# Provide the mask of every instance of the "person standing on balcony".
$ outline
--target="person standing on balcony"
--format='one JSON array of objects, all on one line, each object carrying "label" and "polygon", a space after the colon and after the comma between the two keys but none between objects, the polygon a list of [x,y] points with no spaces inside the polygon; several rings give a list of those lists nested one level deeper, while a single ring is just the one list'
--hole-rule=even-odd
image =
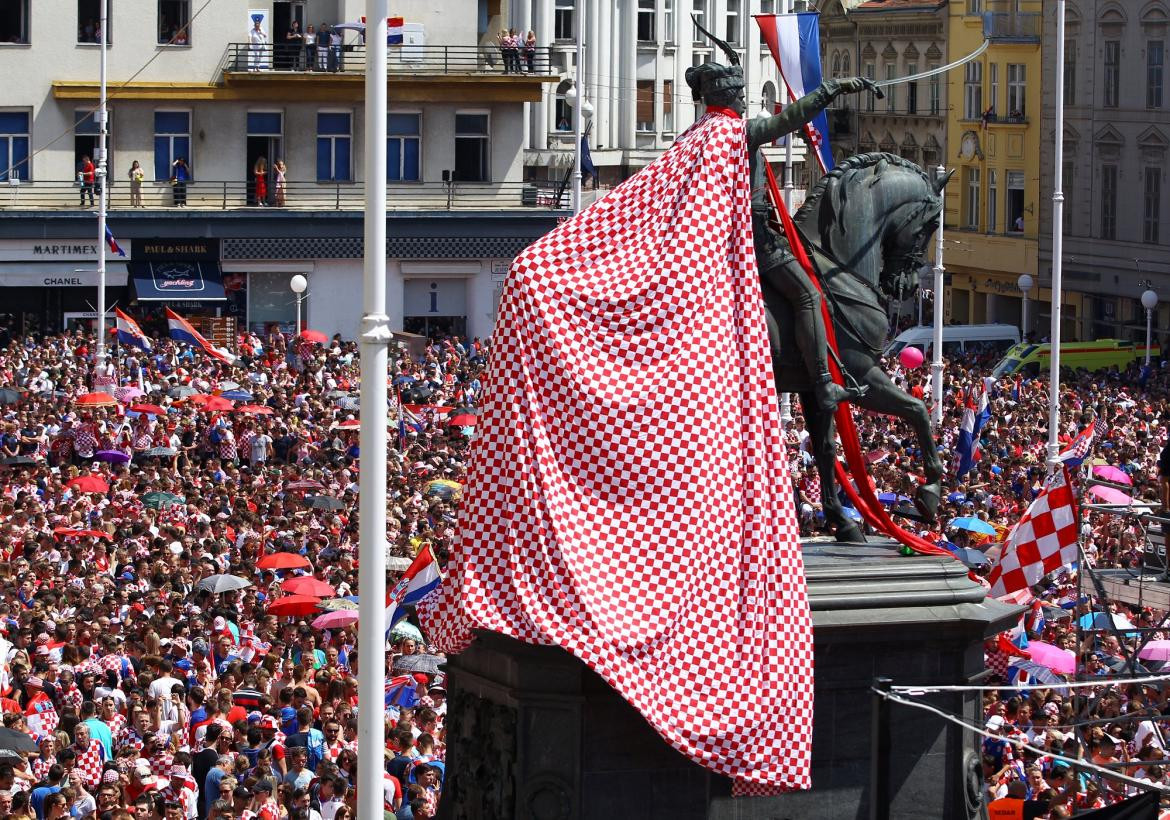
[{"label": "person standing on balcony", "polygon": [[330,43],[329,53],[330,71],[335,72],[344,71],[342,52],[342,31],[335,27],[330,29],[329,43]]},{"label": "person standing on balcony", "polygon": [[171,185],[173,190],[174,204],[178,207],[186,207],[187,185],[190,178],[190,170],[183,156],[176,158],[172,165]]},{"label": "person standing on balcony", "polygon": [[96,169],[89,156],[85,155],[81,160],[78,177],[81,184],[80,193],[80,207],[85,207],[85,200],[88,193],[90,207],[93,207],[95,203],[94,197],[95,189]]},{"label": "person standing on balcony", "polygon": [[253,18],[254,24],[249,33],[249,72],[258,72],[267,65],[265,59],[268,41],[267,36],[261,26],[263,17],[256,14]]},{"label": "person standing on balcony", "polygon": [[317,65],[319,71],[327,71],[327,65],[330,37],[328,26],[323,22],[319,28],[316,35],[317,51]]},{"label": "person standing on balcony", "polygon": [[300,70],[300,61],[304,39],[304,34],[301,30],[299,20],[293,19],[286,35],[285,58],[288,63],[288,69],[293,71]]},{"label": "person standing on balcony", "polygon": [[285,205],[286,183],[286,165],[282,159],[278,159],[274,164],[274,202],[277,207],[282,207]]},{"label": "person standing on balcony", "polygon": [[537,39],[534,30],[529,30],[524,43],[524,57],[528,73],[535,73],[534,67],[535,62]]},{"label": "person standing on balcony", "polygon": [[130,183],[130,201],[131,207],[143,207],[142,200],[142,185],[145,175],[143,170],[138,160],[134,160],[128,172],[128,176]]},{"label": "person standing on balcony", "polygon": [[267,177],[268,171],[266,158],[262,156],[257,159],[253,169],[254,181],[255,204],[262,207],[267,205]]},{"label": "person standing on balcony", "polygon": [[309,24],[303,36],[304,58],[304,66],[306,71],[313,71],[316,63],[316,40],[317,36],[313,25]]},{"label": "person standing on balcony", "polygon": [[503,69],[505,74],[509,73],[510,69],[510,60],[508,50],[509,35],[507,29],[501,29],[497,37],[497,41],[503,64]]}]

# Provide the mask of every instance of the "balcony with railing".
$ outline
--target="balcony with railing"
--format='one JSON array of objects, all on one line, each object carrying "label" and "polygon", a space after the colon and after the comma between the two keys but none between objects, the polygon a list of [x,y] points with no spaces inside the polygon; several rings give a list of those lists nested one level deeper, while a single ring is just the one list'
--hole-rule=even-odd
[{"label": "balcony with railing", "polygon": [[991,41],[1039,44],[1042,32],[1042,20],[1040,12],[998,11],[990,11],[983,14],[984,38]]},{"label": "balcony with railing", "polygon": [[[283,203],[278,204],[274,186],[270,184],[264,203],[257,202],[254,182],[197,180],[175,186],[165,183],[146,183],[142,185],[141,206],[133,203],[129,182],[120,181],[110,186],[108,204],[110,212],[133,212],[184,207],[191,210],[300,215],[316,212],[361,212],[365,205],[365,188],[361,182],[288,182],[283,195]],[[560,210],[569,208],[570,194],[554,183],[508,182],[423,182],[419,183],[389,183],[387,194],[387,208],[392,211],[515,211]],[[0,211],[67,211],[90,210],[88,195],[75,181],[17,181],[0,184]]]},{"label": "balcony with railing", "polygon": [[[392,75],[464,75],[528,77],[546,77],[552,76],[551,49],[547,47],[536,48],[529,54],[521,51],[518,57],[512,55],[504,56],[497,46],[410,45],[388,48],[388,72]],[[224,74],[260,74],[269,75],[307,74],[311,75],[352,74],[365,75],[367,46],[360,43],[329,47],[307,47],[279,44],[229,43],[221,63]]]}]

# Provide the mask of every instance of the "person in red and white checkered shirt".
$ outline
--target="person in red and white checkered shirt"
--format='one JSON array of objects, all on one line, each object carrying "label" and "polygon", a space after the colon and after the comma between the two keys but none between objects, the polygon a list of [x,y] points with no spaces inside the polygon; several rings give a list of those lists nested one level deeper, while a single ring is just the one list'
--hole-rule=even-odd
[{"label": "person in red and white checkered shirt", "polygon": [[88,725],[82,721],[74,729],[74,743],[72,747],[76,757],[75,769],[87,789],[92,792],[96,790],[100,782],[103,770],[104,750],[100,741],[91,737]]},{"label": "person in red and white checkered shirt", "polygon": [[187,766],[179,764],[173,764],[169,772],[170,776],[168,784],[159,791],[165,802],[178,802],[182,808],[182,816],[188,820],[195,820],[198,812],[198,802],[196,792],[191,786],[192,780],[191,774]]}]

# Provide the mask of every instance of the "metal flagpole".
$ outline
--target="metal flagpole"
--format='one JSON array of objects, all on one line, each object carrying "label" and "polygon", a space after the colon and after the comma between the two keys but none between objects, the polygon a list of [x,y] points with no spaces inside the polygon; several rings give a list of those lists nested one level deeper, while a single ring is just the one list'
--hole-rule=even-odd
[{"label": "metal flagpole", "polygon": [[99,377],[103,376],[106,363],[106,346],[104,320],[106,309],[106,266],[107,176],[107,57],[109,0],[102,0],[99,18],[100,31],[99,105],[97,113],[97,122],[99,130],[95,178],[99,187],[98,200],[98,270],[96,363],[93,386],[96,391]]},{"label": "metal flagpole", "polygon": [[[789,214],[792,214],[793,190],[792,155],[792,141],[795,136],[791,133],[785,136],[785,157],[782,195],[783,203]],[[781,394],[780,401],[781,421],[782,429],[786,430],[788,425],[793,420],[791,394],[787,392]],[[780,81],[779,85],[785,107],[791,102],[789,97],[787,83]],[[782,13],[788,14],[792,13],[793,5],[793,0],[782,0],[781,5]],[[769,116],[776,112],[768,112]]]},{"label": "metal flagpole", "polygon": [[583,59],[585,18],[584,20],[585,0],[575,0],[574,14],[575,36],[575,77],[574,81],[576,93],[574,109],[574,136],[575,142],[572,199],[574,213],[581,213],[582,186],[581,150],[583,135],[583,110],[585,99],[584,68]]},{"label": "metal flagpole", "polygon": [[1050,290],[1051,304],[1049,413],[1048,428],[1047,461],[1050,473],[1057,468],[1060,449],[1059,441],[1060,403],[1060,359],[1062,284],[1063,212],[1063,158],[1065,19],[1066,0],[1058,0],[1056,7],[1056,30],[1054,84],[1054,143],[1052,233],[1052,274]]},{"label": "metal flagpole", "polygon": [[382,820],[385,735],[384,685],[385,673],[386,530],[388,379],[388,346],[392,335],[386,310],[387,40],[388,0],[366,0],[367,40],[364,167],[366,191],[364,226],[364,264],[360,362],[361,369],[360,398],[361,403],[359,501],[359,598],[361,609],[358,640],[359,659],[358,782],[357,820]]},{"label": "metal flagpole", "polygon": [[[932,380],[932,397],[931,420],[936,430],[941,427],[943,418],[943,373],[944,367],[942,357],[943,333],[943,312],[944,304],[943,295],[945,267],[943,261],[944,248],[945,188],[939,192],[940,204],[939,224],[936,234],[934,274],[933,312],[933,333],[931,370]],[[940,165],[936,169],[936,179],[942,179],[946,173],[945,167]]]}]

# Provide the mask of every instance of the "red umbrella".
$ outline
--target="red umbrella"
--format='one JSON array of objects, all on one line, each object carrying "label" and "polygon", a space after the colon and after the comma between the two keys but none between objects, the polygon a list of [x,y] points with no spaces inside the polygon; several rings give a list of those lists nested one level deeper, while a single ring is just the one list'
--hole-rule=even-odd
[{"label": "red umbrella", "polygon": [[301,576],[286,580],[281,585],[281,589],[285,592],[305,596],[314,596],[322,598],[331,598],[336,596],[336,589],[331,585],[312,576]]},{"label": "red umbrella", "polygon": [[220,412],[231,411],[234,407],[233,402],[220,396],[208,396],[200,403],[202,411],[211,412]]},{"label": "red umbrella", "polygon": [[59,538],[78,537],[88,537],[101,538],[111,540],[111,537],[106,532],[89,529],[76,529],[65,527],[58,527],[53,530],[54,535]]},{"label": "red umbrella", "polygon": [[74,403],[78,405],[90,407],[106,407],[115,405],[116,401],[111,395],[102,392],[86,393],[77,398]]},{"label": "red umbrella", "polygon": [[109,491],[109,486],[106,481],[99,476],[93,475],[85,475],[73,479],[66,484],[66,487],[84,493],[104,493]]},{"label": "red umbrella", "polygon": [[211,396],[199,393],[194,393],[181,400],[182,401],[194,405],[203,405]]},{"label": "red umbrella", "polygon": [[319,597],[304,595],[288,595],[275,600],[267,609],[267,613],[276,616],[302,616],[317,613],[317,608],[321,601]]},{"label": "red umbrella", "polygon": [[152,415],[165,415],[167,411],[163,408],[157,405],[149,404],[135,404],[130,406],[129,410],[132,412],[141,413]]},{"label": "red umbrella", "polygon": [[476,425],[477,420],[477,416],[470,413],[458,413],[449,420],[449,425],[463,427]]},{"label": "red umbrella", "polygon": [[309,561],[302,556],[293,553],[283,552],[279,552],[264,556],[258,561],[256,565],[258,569],[270,569],[274,570],[283,569],[291,569],[302,568],[311,566]]},{"label": "red umbrella", "polygon": [[300,334],[301,338],[311,342],[322,344],[326,344],[328,341],[328,337],[323,333],[319,331],[311,329],[303,329]]},{"label": "red umbrella", "polygon": [[275,412],[270,407],[259,405],[242,405],[235,408],[236,412],[258,415],[271,415]]}]

